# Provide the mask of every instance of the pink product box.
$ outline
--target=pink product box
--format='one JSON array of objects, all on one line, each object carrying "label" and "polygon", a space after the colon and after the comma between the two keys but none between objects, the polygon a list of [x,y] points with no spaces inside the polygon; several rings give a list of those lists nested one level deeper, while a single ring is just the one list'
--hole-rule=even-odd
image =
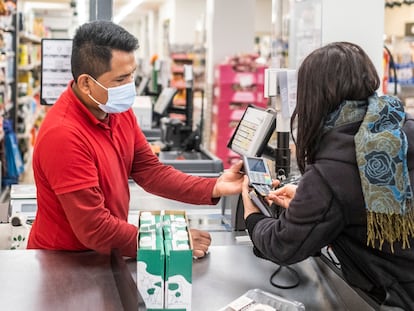
[{"label": "pink product box", "polygon": [[[235,103],[227,101],[219,100],[215,99],[212,106],[212,112],[213,116],[218,116],[218,118],[225,118],[233,120],[240,120],[243,114],[249,105],[249,103]],[[268,108],[267,102],[267,100],[259,103],[254,103],[255,106],[264,108]]]},{"label": "pink product box", "polygon": [[221,84],[214,87],[214,97],[221,101],[225,101],[239,103],[249,103],[254,104],[259,103],[259,104],[263,103],[265,99],[264,96],[264,85],[257,86],[256,90],[234,90],[231,84]]},{"label": "pink product box", "polygon": [[218,135],[215,135],[214,139],[211,140],[210,145],[210,152],[214,150],[214,154],[228,154],[226,153],[231,152],[235,153],[232,151],[227,146],[227,145],[231,138],[232,134],[232,132],[228,132],[226,133],[222,133]]},{"label": "pink product box", "polygon": [[213,103],[212,109],[212,113],[220,116],[233,114],[231,113],[234,111],[243,111],[248,107],[249,103],[235,103],[228,101],[219,100],[216,98]]},{"label": "pink product box", "polygon": [[232,130],[225,133],[221,132],[221,133],[216,132],[212,132],[211,138],[210,141],[210,150],[213,154],[217,154],[218,152],[222,153],[226,151],[231,149],[227,148],[227,145],[230,140],[233,133],[233,130]]},{"label": "pink product box", "polygon": [[213,118],[212,122],[219,123],[224,123],[222,124],[231,123],[232,121],[236,121],[238,123],[241,119],[245,110],[246,109],[240,109],[234,110],[224,109],[227,107],[219,107],[223,109],[214,109],[213,114]]},{"label": "pink product box", "polygon": [[223,136],[227,133],[233,133],[235,128],[236,128],[239,123],[239,119],[218,119],[215,123],[216,128],[219,135]]},{"label": "pink product box", "polygon": [[264,74],[265,66],[261,66],[257,67],[256,71],[248,72],[238,72],[233,69],[232,65],[226,64],[222,64],[215,67],[215,82],[220,83],[238,84],[242,86],[247,86],[257,84],[264,84]]},{"label": "pink product box", "polygon": [[226,140],[224,139],[230,140],[230,139],[234,132],[237,125],[237,121],[234,121],[230,123],[226,122],[219,122],[221,123],[215,122],[217,123],[212,124],[211,131],[213,135],[221,140]]},{"label": "pink product box", "polygon": [[233,151],[228,148],[227,147],[227,142],[219,141],[217,143],[217,148],[216,155],[220,157],[224,156],[227,157],[237,157],[238,155]]}]

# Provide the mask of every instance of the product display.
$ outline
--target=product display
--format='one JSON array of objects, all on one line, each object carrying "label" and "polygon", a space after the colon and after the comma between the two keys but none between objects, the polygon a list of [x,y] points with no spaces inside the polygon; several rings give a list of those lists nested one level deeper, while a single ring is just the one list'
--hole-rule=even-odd
[{"label": "product display", "polygon": [[264,71],[266,67],[263,65],[255,63],[255,59],[257,55],[246,56],[242,57],[236,57],[232,58],[226,63],[215,66],[215,83],[213,91],[214,95],[212,110],[212,127],[210,141],[210,150],[223,160],[224,167],[227,168],[240,158],[239,154],[227,148],[227,144],[232,136],[244,112],[249,105],[253,105],[263,108],[267,108],[267,100],[264,96]]}]

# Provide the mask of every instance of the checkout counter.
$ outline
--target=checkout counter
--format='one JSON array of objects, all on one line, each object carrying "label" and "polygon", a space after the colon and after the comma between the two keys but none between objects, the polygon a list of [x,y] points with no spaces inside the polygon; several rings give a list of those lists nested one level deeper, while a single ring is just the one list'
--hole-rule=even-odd
[{"label": "checkout counter", "polygon": [[[291,266],[298,273],[300,280],[298,287],[287,289],[281,289],[272,286],[269,281],[272,273],[279,267],[275,264],[257,257],[252,253],[252,246],[245,231],[236,231],[223,220],[220,203],[216,206],[200,206],[185,204],[155,196],[146,192],[135,184],[131,184],[131,205],[129,219],[130,223],[137,223],[138,211],[155,209],[186,209],[190,222],[190,226],[209,231],[212,236],[212,245],[207,256],[193,261],[192,311],[217,311],[252,289],[260,289],[288,300],[301,302],[307,310],[376,310],[375,305],[359,292],[348,285],[341,277],[339,272],[334,270],[320,257],[311,257],[306,260]],[[1,310],[35,310],[139,310],[139,294],[136,288],[137,270],[137,263],[135,259],[123,258],[116,254],[103,255],[92,252],[74,252],[39,250],[2,250],[0,254],[0,282],[5,285],[0,292],[0,302]],[[282,271],[273,280],[279,284],[292,284],[291,274]]]},{"label": "checkout counter", "polygon": [[[127,268],[114,266],[114,259],[110,256],[98,254],[94,252],[65,252],[42,250],[19,250],[15,251],[0,251],[0,282],[5,285],[0,292],[1,310],[23,311],[72,310],[145,310],[139,307],[139,295],[135,286],[137,265],[135,259],[125,259],[118,256],[115,260],[122,261]],[[278,289],[270,285],[269,278],[277,266],[271,262],[260,259],[254,256],[250,245],[234,243],[233,232],[226,232],[224,238],[232,243],[225,245],[217,245],[214,241],[209,254],[204,258],[193,261],[192,311],[218,311],[251,289],[258,288],[288,300],[301,302],[307,311],[334,310],[376,310],[334,273],[318,258],[311,258],[292,266],[300,277],[300,285],[292,289]],[[290,282],[289,275],[280,274],[277,279],[279,283]],[[221,233],[212,233],[213,239],[220,238]]]},{"label": "checkout counter", "polygon": [[161,151],[159,154],[159,159],[162,163],[173,166],[177,169],[187,173],[199,176],[210,177],[218,177],[223,170],[223,165],[222,160],[217,157],[208,151],[201,147],[199,151],[181,151],[177,150],[165,151]]}]

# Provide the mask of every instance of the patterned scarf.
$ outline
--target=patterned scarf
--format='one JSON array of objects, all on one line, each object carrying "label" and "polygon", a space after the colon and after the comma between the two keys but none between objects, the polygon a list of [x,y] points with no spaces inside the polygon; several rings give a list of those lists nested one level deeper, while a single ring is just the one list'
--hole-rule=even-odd
[{"label": "patterned scarf", "polygon": [[398,98],[390,96],[382,96],[372,95],[367,101],[346,101],[340,105],[339,109],[330,115],[325,125],[326,130],[345,124],[362,120],[361,126],[354,138],[357,162],[359,169],[367,216],[367,245],[381,249],[385,241],[389,243],[393,252],[393,242],[401,241],[403,250],[410,247],[409,238],[414,236],[414,209],[412,203],[413,195],[409,177],[406,157],[408,145],[406,136],[402,129],[405,119],[404,106]]}]

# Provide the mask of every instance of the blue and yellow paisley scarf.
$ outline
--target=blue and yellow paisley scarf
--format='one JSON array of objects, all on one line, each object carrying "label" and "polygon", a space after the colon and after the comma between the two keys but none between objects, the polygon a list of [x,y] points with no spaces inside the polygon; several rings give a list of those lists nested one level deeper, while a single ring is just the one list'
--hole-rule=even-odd
[{"label": "blue and yellow paisley scarf", "polygon": [[412,188],[410,182],[406,158],[408,145],[406,136],[402,129],[405,119],[405,114],[403,104],[398,98],[390,96],[382,96],[372,95],[367,101],[346,101],[341,104],[339,109],[330,115],[325,125],[325,130],[352,122],[362,121],[359,129],[354,138],[357,162],[359,169],[367,216],[367,245],[381,249],[385,241],[389,243],[393,252],[393,242],[400,241],[404,249],[410,246],[408,237],[414,237],[414,210],[412,202],[413,198]]}]

